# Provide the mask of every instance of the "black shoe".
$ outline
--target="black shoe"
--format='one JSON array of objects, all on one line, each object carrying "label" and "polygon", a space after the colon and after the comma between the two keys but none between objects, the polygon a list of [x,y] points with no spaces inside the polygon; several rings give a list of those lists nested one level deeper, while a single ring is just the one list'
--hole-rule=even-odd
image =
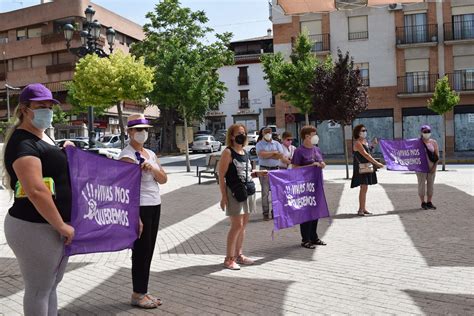
[{"label": "black shoe", "polygon": [[264,214],[263,216],[263,220],[266,221],[270,221],[271,219],[268,214]]},{"label": "black shoe", "polygon": [[436,210],[436,207],[431,203],[433,202],[428,202],[427,201],[426,206],[428,209]]},{"label": "black shoe", "polygon": [[427,210],[428,210],[428,208],[427,203],[423,202],[422,201],[421,207],[422,209]]}]

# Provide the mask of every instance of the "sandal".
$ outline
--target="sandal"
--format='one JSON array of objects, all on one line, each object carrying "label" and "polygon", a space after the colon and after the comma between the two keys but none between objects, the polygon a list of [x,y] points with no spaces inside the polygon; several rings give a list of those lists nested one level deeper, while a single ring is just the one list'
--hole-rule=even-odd
[{"label": "sandal", "polygon": [[311,243],[314,245],[326,246],[327,244],[323,241],[321,239],[317,239],[317,240]]},{"label": "sandal", "polygon": [[224,267],[231,270],[240,270],[240,268],[239,264],[237,264],[233,257],[226,257],[224,263]]},{"label": "sandal", "polygon": [[162,304],[162,303],[161,299],[158,298],[148,293],[146,294],[145,294],[147,298],[148,298],[154,301],[157,306],[161,306]]},{"label": "sandal", "polygon": [[358,216],[365,216],[366,212],[365,214],[364,210],[359,210],[357,213]]},{"label": "sandal", "polygon": [[145,309],[153,309],[158,307],[157,303],[146,294],[141,294],[137,297],[135,297],[132,295],[131,301],[131,305],[135,307],[137,307]]},{"label": "sandal", "polygon": [[238,256],[237,257],[236,262],[241,265],[253,265],[255,261],[241,254]]},{"label": "sandal", "polygon": [[363,213],[369,215],[373,214],[372,213],[366,210],[363,210]]},{"label": "sandal", "polygon": [[301,246],[308,249],[315,249],[315,246],[312,244],[314,243],[312,243],[308,241],[309,242],[303,242],[302,241]]}]

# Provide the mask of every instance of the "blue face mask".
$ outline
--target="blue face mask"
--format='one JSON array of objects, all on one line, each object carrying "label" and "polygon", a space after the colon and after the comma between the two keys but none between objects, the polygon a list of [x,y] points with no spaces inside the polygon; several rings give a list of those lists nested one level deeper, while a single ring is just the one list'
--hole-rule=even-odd
[{"label": "blue face mask", "polygon": [[44,130],[50,127],[52,122],[53,115],[53,111],[51,109],[47,109],[43,108],[44,109],[37,109],[33,110],[29,109],[34,113],[34,119],[33,117],[32,123],[36,128]]}]

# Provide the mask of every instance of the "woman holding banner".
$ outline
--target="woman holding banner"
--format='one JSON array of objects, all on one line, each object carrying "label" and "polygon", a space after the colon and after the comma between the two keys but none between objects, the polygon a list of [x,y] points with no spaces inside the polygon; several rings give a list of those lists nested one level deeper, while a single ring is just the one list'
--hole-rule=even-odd
[{"label": "woman holding banner", "polygon": [[129,116],[127,124],[130,141],[129,145],[120,153],[120,160],[132,163],[139,164],[142,170],[142,174],[140,190],[140,237],[135,241],[132,253],[132,273],[133,293],[131,299],[131,305],[142,308],[151,309],[161,305],[161,300],[148,293],[148,285],[151,263],[158,231],[161,209],[161,201],[159,184],[163,184],[167,182],[167,175],[161,166],[154,152],[143,147],[148,137],[148,128],[152,127],[142,114],[134,114]]},{"label": "woman holding banner", "polygon": [[247,134],[245,126],[241,124],[232,124],[227,131],[226,142],[227,147],[223,152],[219,164],[218,172],[221,195],[221,200],[220,205],[230,219],[231,225],[227,238],[227,247],[226,256],[224,262],[224,267],[231,270],[240,270],[240,265],[252,265],[254,261],[243,255],[243,244],[245,236],[245,229],[249,219],[250,213],[254,212],[256,208],[255,184],[251,178],[256,176],[256,172],[251,172],[251,162],[247,153],[243,148],[247,143]]},{"label": "woman holding banner", "polygon": [[[426,210],[431,209],[435,210],[437,208],[432,204],[433,190],[434,182],[436,174],[437,163],[439,159],[439,148],[436,140],[430,138],[431,136],[431,127],[428,125],[423,125],[421,128],[421,138],[425,147],[428,159],[429,171],[428,173],[416,172],[418,183],[418,192],[421,202],[421,208]],[[426,186],[426,195],[427,199],[425,203],[425,184]]]},{"label": "woman holding banner", "polygon": [[[359,199],[359,209],[356,215],[363,216],[371,214],[366,208],[366,198],[369,185],[377,184],[377,178],[374,167],[383,169],[384,165],[375,160],[370,154],[369,145],[367,139],[367,128],[361,124],[355,127],[353,131],[353,138],[355,142],[353,148],[353,175],[351,183],[351,189],[360,186]],[[361,169],[365,166],[370,168]],[[369,167],[372,163],[372,168]]]},{"label": "woman holding banner", "polygon": [[52,139],[44,133],[51,125],[53,114],[53,104],[59,104],[57,100],[53,99],[51,91],[40,83],[27,85],[22,91],[19,98],[19,104],[15,110],[13,126],[6,136],[4,147],[4,167],[7,186],[14,191],[14,201],[5,218],[4,229],[7,242],[15,254],[25,285],[23,304],[24,315],[57,315],[57,298],[56,289],[63,276],[68,259],[64,254],[64,244],[70,244],[74,236],[74,228],[68,224],[71,214],[71,190],[66,154],[57,147]]},{"label": "woman holding banner", "polygon": [[[323,169],[326,165],[323,160],[323,157],[320,148],[316,146],[318,144],[319,140],[316,127],[310,125],[302,127],[300,134],[303,143],[295,151],[291,163],[294,168],[306,166],[315,166]],[[323,246],[328,245],[318,237],[317,230],[318,221],[317,219],[300,224],[300,230],[302,238],[301,246],[310,249],[314,249],[316,245],[321,245]]]}]

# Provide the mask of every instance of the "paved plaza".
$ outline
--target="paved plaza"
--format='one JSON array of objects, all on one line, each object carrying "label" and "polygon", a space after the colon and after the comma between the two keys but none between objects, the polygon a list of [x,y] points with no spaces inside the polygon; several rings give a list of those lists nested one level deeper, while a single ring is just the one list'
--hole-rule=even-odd
[{"label": "paved plaza", "polygon": [[[162,186],[162,214],[153,263],[149,290],[163,300],[163,305],[156,310],[140,310],[129,306],[131,290],[130,251],[75,256],[71,258],[63,281],[58,288],[60,315],[146,315],[150,314],[201,315],[259,314],[270,315],[329,315],[348,314],[359,315],[406,314],[447,315],[474,315],[474,171],[472,165],[449,165],[447,172],[437,172],[434,202],[438,210],[419,210],[416,177],[413,173],[382,171],[378,173],[380,184],[369,188],[367,208],[375,214],[367,217],[355,216],[358,206],[358,189],[350,190],[350,181],[344,180],[345,172],[342,166],[328,166],[324,171],[326,195],[332,215],[331,219],[320,220],[318,233],[328,246],[319,246],[313,250],[300,247],[299,227],[276,232],[272,241],[272,222],[263,222],[261,213],[253,214],[247,230],[245,254],[257,260],[255,266],[245,266],[239,271],[224,270],[222,264],[225,253],[225,242],[229,224],[219,206],[220,193],[215,181],[207,180],[198,186],[195,171],[186,173],[180,163],[181,156],[162,159],[169,174],[169,183]],[[22,313],[23,282],[13,254],[6,243],[3,231],[3,220],[11,202],[5,189],[0,192],[0,315],[18,315]]]}]

